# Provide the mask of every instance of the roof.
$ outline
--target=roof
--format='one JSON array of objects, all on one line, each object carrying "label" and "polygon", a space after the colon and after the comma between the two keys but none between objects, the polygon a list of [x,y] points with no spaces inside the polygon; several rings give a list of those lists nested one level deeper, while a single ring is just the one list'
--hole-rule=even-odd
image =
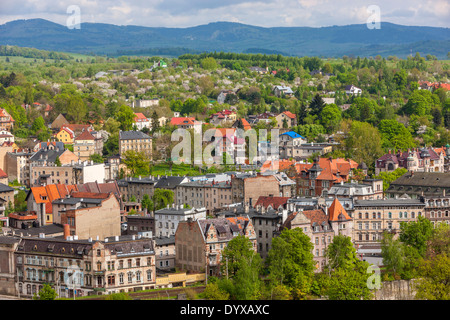
[{"label": "roof", "polygon": [[197,220],[199,226],[201,230],[204,235],[212,228],[216,229],[218,236],[218,240],[230,240],[235,237],[235,234],[244,235],[246,230],[247,226],[251,223],[248,217],[244,217],[239,217],[223,218],[201,219]]},{"label": "roof", "polygon": [[8,178],[8,174],[5,172],[0,168],[0,178]]},{"label": "roof", "polygon": [[143,139],[147,139],[151,138],[150,136],[140,131],[120,131],[119,134],[119,139],[122,140],[128,140]]},{"label": "roof", "polygon": [[328,213],[329,221],[334,221],[351,220],[350,216],[349,216],[344,208],[337,198],[336,198],[328,209]]},{"label": "roof", "polygon": [[89,140],[95,140],[95,137],[88,131],[84,131],[74,139],[76,140],[74,141]]},{"label": "roof", "polygon": [[280,207],[281,207],[285,208],[287,204],[289,197],[278,197],[264,196],[260,196],[257,201],[255,205],[255,207],[262,206],[265,208],[271,207],[276,210]]},{"label": "roof", "polygon": [[289,111],[284,111],[283,114],[284,114],[290,118],[293,119],[297,118],[295,117],[297,116]]},{"label": "roof", "polygon": [[194,125],[195,119],[195,117],[172,117],[170,123],[171,125],[175,125],[176,126],[185,124]]},{"label": "roof", "polygon": [[306,138],[297,133],[293,131],[289,131],[281,134],[282,135],[286,135],[292,138],[301,138],[306,140]]},{"label": "roof", "polygon": [[0,184],[0,192],[10,192],[15,190],[15,189],[5,184],[1,183]]},{"label": "roof", "polygon": [[173,189],[181,183],[186,179],[187,181],[187,178],[183,176],[162,176],[155,185],[155,188],[172,189]]},{"label": "roof", "polygon": [[391,183],[390,186],[420,186],[433,187],[437,187],[450,188],[450,173],[434,172],[415,172],[413,173],[406,173]]},{"label": "roof", "polygon": [[135,115],[134,121],[137,122],[141,122],[148,121],[148,118],[142,113],[134,113]]}]

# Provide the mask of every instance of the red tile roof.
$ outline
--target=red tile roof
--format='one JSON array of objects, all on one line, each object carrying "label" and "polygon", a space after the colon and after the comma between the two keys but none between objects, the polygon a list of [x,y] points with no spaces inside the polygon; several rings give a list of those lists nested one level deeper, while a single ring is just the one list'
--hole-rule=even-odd
[{"label": "red tile roof", "polygon": [[86,130],[87,131],[84,131],[74,139],[77,141],[80,140],[95,140],[95,138],[90,132]]},{"label": "red tile roof", "polygon": [[328,209],[328,215],[329,221],[330,221],[351,220],[350,216],[349,216],[344,208],[337,198],[335,198],[335,199],[331,205]]},{"label": "red tile roof", "polygon": [[282,197],[260,196],[257,201],[255,205],[255,207],[262,206],[267,209],[270,205],[274,210],[278,210],[281,207],[285,208],[286,205],[288,201],[289,197]]},{"label": "red tile roof", "polygon": [[292,119],[295,119],[296,117],[297,116],[289,111],[284,111],[283,113],[287,116]]}]

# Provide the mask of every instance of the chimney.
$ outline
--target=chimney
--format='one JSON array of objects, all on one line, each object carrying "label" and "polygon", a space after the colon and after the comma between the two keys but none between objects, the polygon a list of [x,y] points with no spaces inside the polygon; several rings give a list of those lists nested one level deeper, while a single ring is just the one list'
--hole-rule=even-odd
[{"label": "chimney", "polygon": [[119,241],[119,236],[115,236],[115,241]]},{"label": "chimney", "polygon": [[136,239],[135,235],[132,235],[132,240],[135,240]]},{"label": "chimney", "polygon": [[69,224],[64,224],[63,229],[64,227],[64,239],[68,240],[68,239],[70,235],[70,228]]},{"label": "chimney", "polygon": [[78,235],[74,235],[73,238],[74,240],[78,240]]},{"label": "chimney", "polygon": [[88,242],[92,242],[92,237],[89,237],[88,240]]}]

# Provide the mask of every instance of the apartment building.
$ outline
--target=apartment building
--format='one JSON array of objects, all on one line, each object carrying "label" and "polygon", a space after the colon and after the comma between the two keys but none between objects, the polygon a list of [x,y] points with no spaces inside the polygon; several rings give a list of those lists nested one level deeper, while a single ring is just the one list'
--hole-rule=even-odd
[{"label": "apartment building", "polygon": [[152,154],[152,138],[148,135],[140,131],[119,131],[119,153],[122,158],[124,153],[129,150],[133,150],[137,152],[144,152],[151,160]]},{"label": "apartment building", "polygon": [[185,221],[189,219],[195,220],[202,219],[206,218],[206,208],[183,208],[182,206],[174,205],[171,207],[169,207],[155,211],[154,218],[155,216],[155,237],[168,237],[175,234],[178,226],[180,222]]}]

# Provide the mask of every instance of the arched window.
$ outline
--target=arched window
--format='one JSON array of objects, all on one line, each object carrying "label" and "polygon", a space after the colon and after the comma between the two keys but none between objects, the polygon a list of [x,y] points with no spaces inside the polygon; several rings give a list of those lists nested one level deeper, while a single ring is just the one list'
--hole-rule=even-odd
[{"label": "arched window", "polygon": [[97,269],[98,271],[102,270],[102,264],[99,260],[97,263]]}]

